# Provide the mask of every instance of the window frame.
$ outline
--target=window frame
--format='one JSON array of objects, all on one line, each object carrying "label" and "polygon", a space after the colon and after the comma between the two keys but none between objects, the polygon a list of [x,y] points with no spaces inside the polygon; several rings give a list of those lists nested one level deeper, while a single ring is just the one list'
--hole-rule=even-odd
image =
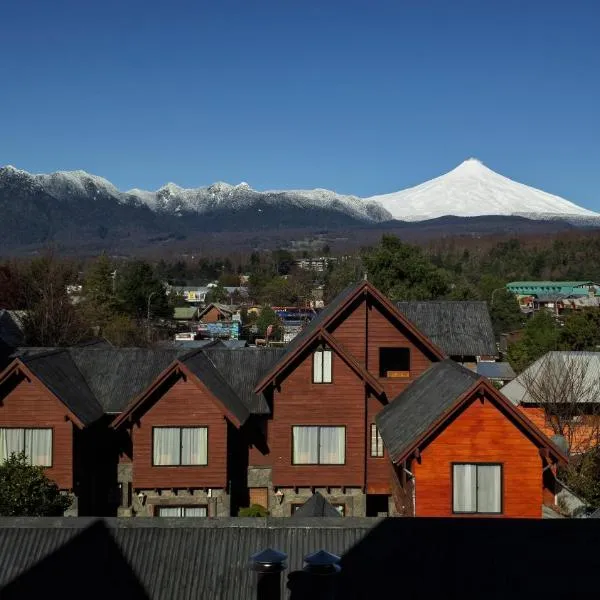
[{"label": "window frame", "polygon": [[[378,350],[378,356],[379,362],[378,367],[378,375],[380,379],[392,379],[405,380],[410,378],[412,374],[412,348],[409,346],[380,346]],[[382,352],[387,350],[406,350],[408,353],[408,369],[402,370],[396,370],[397,373],[406,373],[407,375],[389,377],[386,370],[386,374],[382,374]]]},{"label": "window frame", "polygon": [[[23,432],[30,430],[41,430],[50,431],[50,442],[51,446],[50,459],[50,465],[34,465],[31,463],[32,466],[38,466],[42,468],[47,469],[53,468],[54,464],[54,449],[55,451],[54,440],[55,435],[54,427],[43,427],[21,426],[0,426],[0,429],[9,430],[23,430]],[[23,438],[25,445],[25,432]],[[25,448],[23,448],[22,452],[25,452]]]},{"label": "window frame", "polygon": [[[333,362],[334,352],[330,347],[326,346],[320,346],[315,349],[311,354],[311,362],[312,383],[315,385],[331,385],[333,382]],[[324,381],[325,377],[324,376],[325,372],[324,367],[324,361],[322,356],[321,363],[321,381],[316,381],[315,374],[315,356],[318,352],[324,355],[325,352],[329,352],[331,356],[331,364],[329,376],[330,381]]]},{"label": "window frame", "polygon": [[[208,467],[210,460],[209,451],[210,447],[209,440],[210,431],[208,425],[158,425],[152,427],[151,463],[151,466],[157,468],[189,468]],[[173,429],[179,429],[180,462],[177,464],[159,465],[154,463],[155,431],[157,429],[164,429],[162,428]],[[182,441],[183,437],[181,433],[182,429],[206,429],[206,463],[194,464],[181,464],[182,446]]]},{"label": "window frame", "polygon": [[[383,441],[380,432],[375,423],[372,423],[370,427],[370,458],[385,458],[385,449]],[[376,445],[375,452],[374,454],[373,441],[373,435],[375,429],[376,435]],[[379,453],[379,446],[381,443],[381,453]]]},{"label": "window frame", "polygon": [[[504,515],[504,462],[475,462],[457,461],[451,463],[450,467],[451,477],[451,498],[452,514],[457,515],[474,515],[497,516]],[[456,511],[454,505],[454,465],[458,466],[463,465],[476,466],[476,480],[475,511]],[[479,469],[480,465],[481,467],[490,466],[500,467],[500,509],[498,512],[478,511],[478,505],[479,499],[478,495]]]},{"label": "window frame", "polygon": [[[321,424],[317,425],[313,424],[294,424],[291,428],[291,462],[292,466],[306,466],[341,467],[346,465],[347,445],[347,429],[346,425],[330,424]],[[317,443],[318,455],[320,459],[320,442],[321,428],[339,428],[344,430],[344,458],[343,462],[331,463],[323,463],[319,462],[313,463],[304,462],[300,463],[295,463],[294,448],[294,428],[318,428]]]},{"label": "window frame", "polygon": [[[209,509],[208,504],[191,505],[191,504],[174,505],[160,504],[154,504],[154,516],[158,518],[209,518]],[[189,517],[185,515],[175,517],[163,516],[160,515],[160,510],[164,508],[167,509],[186,509],[190,508],[194,509],[203,508],[206,510],[206,515],[203,517]]]}]

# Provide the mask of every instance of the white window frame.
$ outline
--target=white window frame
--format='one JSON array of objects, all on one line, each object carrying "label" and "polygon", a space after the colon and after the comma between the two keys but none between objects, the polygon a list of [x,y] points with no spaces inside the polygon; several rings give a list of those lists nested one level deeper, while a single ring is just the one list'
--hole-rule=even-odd
[{"label": "white window frame", "polygon": [[373,458],[380,458],[384,457],[384,447],[383,440],[377,426],[373,423],[371,426],[371,447],[370,456]]},{"label": "white window frame", "polygon": [[[207,426],[155,426],[152,432],[152,467],[195,467],[208,465],[208,457],[209,445],[208,440],[209,432]],[[179,444],[179,456],[178,461],[163,463],[156,462],[157,451],[156,442],[157,444],[156,431],[165,429],[178,430]],[[184,432],[197,431],[200,430],[204,431],[205,440],[204,453],[205,458],[204,462],[184,462],[184,448],[183,444],[184,438]]]},{"label": "white window frame", "polygon": [[[346,465],[346,426],[334,425],[294,425],[292,428],[292,465],[296,466],[307,465],[319,466]],[[339,460],[335,462],[324,462],[322,455],[323,448],[322,441],[322,434],[324,429],[336,429],[341,430],[343,442],[343,456],[339,457]],[[295,444],[296,435],[300,429],[311,429],[316,430],[316,441],[317,447],[311,451],[317,456],[317,462],[301,461],[296,461],[296,442]]]},{"label": "white window frame", "polygon": [[313,361],[312,370],[313,376],[312,381],[316,384],[325,384],[332,383],[333,351],[329,348],[318,348],[313,354]]},{"label": "white window frame", "polygon": [[[477,463],[455,462],[451,465],[452,471],[452,510],[453,514],[479,514],[496,515],[503,514],[504,506],[504,497],[503,463]],[[485,468],[498,468],[499,481],[498,492],[499,496],[496,500],[499,507],[498,510],[480,510],[479,504],[480,502],[480,469]],[[457,509],[457,491],[456,487],[457,481],[456,467],[474,467],[475,473],[475,477],[472,483],[473,487],[471,491],[475,505],[473,510],[465,510]]]},{"label": "white window frame", "polygon": [[[27,451],[28,442],[27,437],[33,432],[47,432],[50,437],[50,443],[49,452],[47,455],[48,461],[44,462],[32,461],[31,457],[27,455],[30,464],[34,466],[38,466],[50,468],[53,466],[53,452],[54,448],[53,443],[53,437],[54,433],[53,428],[45,427],[0,427],[0,444],[7,444],[6,435],[8,431],[13,432],[22,432],[23,444],[21,448],[15,449],[2,448],[1,450],[2,454],[6,454],[4,460],[8,459],[12,453],[18,453]],[[31,444],[31,440],[29,440],[29,444]]]},{"label": "white window frame", "polygon": [[[158,505],[160,506],[156,506],[156,516],[164,518],[180,518],[184,517],[191,518],[204,518],[208,517],[208,506],[206,505],[193,506],[189,505],[183,506],[170,506],[166,505],[162,506]],[[197,510],[199,509],[203,509],[205,514],[201,515],[187,515],[188,510]],[[172,511],[177,510],[178,514],[161,514],[162,511],[166,512],[167,510]]]}]

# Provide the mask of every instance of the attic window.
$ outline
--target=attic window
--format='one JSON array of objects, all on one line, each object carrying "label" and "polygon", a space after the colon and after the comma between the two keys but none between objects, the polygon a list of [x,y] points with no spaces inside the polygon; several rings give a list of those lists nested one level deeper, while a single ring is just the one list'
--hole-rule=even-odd
[{"label": "attic window", "polygon": [[410,348],[403,347],[395,348],[379,348],[379,377],[386,378],[406,378],[410,377]]},{"label": "attic window", "polygon": [[313,383],[317,383],[319,384],[332,382],[332,349],[320,347],[313,353]]}]

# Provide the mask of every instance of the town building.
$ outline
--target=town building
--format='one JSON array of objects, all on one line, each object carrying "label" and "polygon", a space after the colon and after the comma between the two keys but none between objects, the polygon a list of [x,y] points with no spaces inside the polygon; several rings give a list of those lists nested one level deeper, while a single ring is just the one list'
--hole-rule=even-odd
[{"label": "town building", "polygon": [[[541,517],[544,503],[552,505],[552,474],[565,458],[553,442],[500,395],[490,382],[462,364],[488,356],[492,346],[477,340],[484,330],[482,309],[426,307],[422,314],[467,314],[457,327],[429,329],[434,341],[419,326],[366,280],[345,289],[285,348],[228,348],[221,341],[194,348],[130,349],[98,345],[60,349],[23,349],[0,375],[0,437],[3,455],[22,449],[36,452],[32,460],[43,466],[63,491],[74,494],[73,514],[139,516],[236,516],[239,508],[260,503],[274,516],[288,517],[318,493],[342,515],[352,517],[416,514],[456,516],[453,481],[482,473],[478,485],[502,508],[493,515]],[[526,483],[520,504],[513,501],[517,471]],[[452,479],[449,474],[455,463],[467,466]],[[491,461],[493,474],[484,469]]]}]

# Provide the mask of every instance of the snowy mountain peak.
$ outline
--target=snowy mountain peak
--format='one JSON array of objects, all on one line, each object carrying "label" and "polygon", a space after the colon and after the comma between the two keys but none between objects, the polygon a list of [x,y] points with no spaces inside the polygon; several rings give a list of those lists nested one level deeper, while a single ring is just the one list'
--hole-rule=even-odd
[{"label": "snowy mountain peak", "polygon": [[469,158],[447,173],[418,185],[398,192],[371,197],[367,199],[377,202],[391,213],[395,219],[410,221],[418,221],[450,215],[464,217],[490,215],[520,215],[544,217],[579,216],[596,217],[600,215],[562,198],[514,181],[493,171],[476,158]]}]

